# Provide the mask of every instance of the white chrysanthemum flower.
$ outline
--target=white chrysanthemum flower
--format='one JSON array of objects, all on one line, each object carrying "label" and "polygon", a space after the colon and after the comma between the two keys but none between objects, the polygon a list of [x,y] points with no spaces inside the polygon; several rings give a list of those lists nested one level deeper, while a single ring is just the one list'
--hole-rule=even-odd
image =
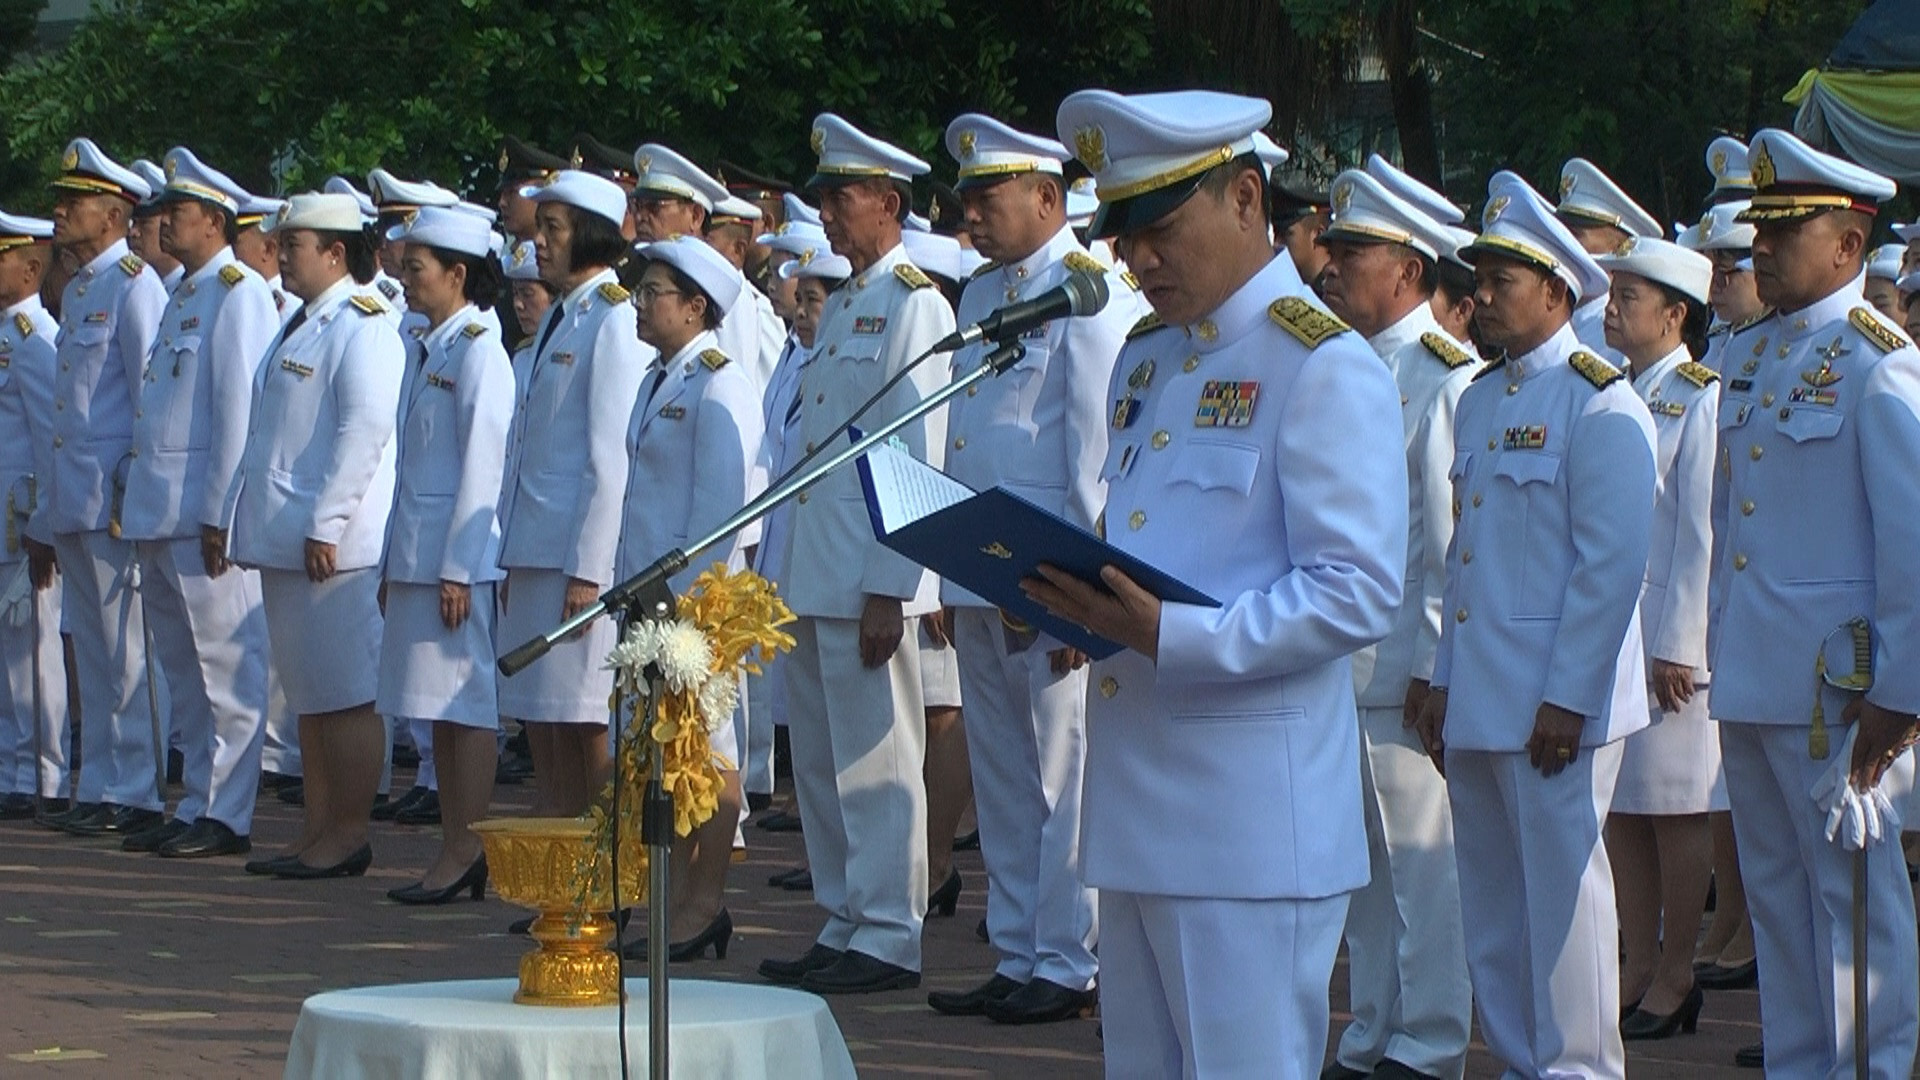
[{"label": "white chrysanthemum flower", "polygon": [[710,678],[700,689],[698,700],[699,710],[710,738],[717,738],[731,726],[739,698],[739,680],[736,672],[728,672]]},{"label": "white chrysanthemum flower", "polygon": [[659,646],[658,662],[668,688],[675,693],[698,689],[708,679],[713,659],[711,646],[704,633],[692,621],[676,620],[665,627]]}]

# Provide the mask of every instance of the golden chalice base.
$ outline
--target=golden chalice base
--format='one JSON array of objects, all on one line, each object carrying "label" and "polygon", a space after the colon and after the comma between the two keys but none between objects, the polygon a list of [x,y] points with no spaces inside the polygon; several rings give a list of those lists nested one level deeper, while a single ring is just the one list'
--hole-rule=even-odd
[{"label": "golden chalice base", "polygon": [[[621,995],[619,959],[608,947],[613,937],[613,922],[603,913],[613,904],[609,888],[585,897],[586,912],[578,911],[582,898],[574,874],[588,852],[590,823],[581,818],[484,820],[471,826],[485,847],[490,881],[497,895],[539,913],[529,932],[538,945],[521,958],[515,1003],[544,1006],[595,1006],[617,1004]],[[639,898],[642,885],[640,868],[622,865],[622,897]]]}]

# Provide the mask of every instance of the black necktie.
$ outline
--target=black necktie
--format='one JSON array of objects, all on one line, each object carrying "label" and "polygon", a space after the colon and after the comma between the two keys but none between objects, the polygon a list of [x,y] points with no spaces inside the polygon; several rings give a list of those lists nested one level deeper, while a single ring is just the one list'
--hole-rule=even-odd
[{"label": "black necktie", "polygon": [[664,356],[659,364],[658,369],[650,385],[647,395],[647,408],[651,409],[651,403],[661,388],[667,376],[667,366]]},{"label": "black necktie", "polygon": [[563,313],[563,309],[561,305],[556,304],[545,326],[542,330],[535,348],[535,355],[537,360],[540,356],[542,351],[557,329]]},{"label": "black necktie", "polygon": [[285,325],[272,346],[268,351],[269,360],[292,334],[307,319],[307,312],[304,303],[301,308],[291,320]]}]

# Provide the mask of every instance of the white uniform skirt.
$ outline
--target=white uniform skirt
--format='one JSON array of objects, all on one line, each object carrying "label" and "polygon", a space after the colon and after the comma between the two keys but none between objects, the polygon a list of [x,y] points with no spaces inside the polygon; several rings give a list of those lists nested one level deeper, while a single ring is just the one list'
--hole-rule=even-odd
[{"label": "white uniform skirt", "polygon": [[962,702],[957,655],[952,645],[935,646],[927,630],[927,621],[935,616],[929,615],[916,619],[924,706],[928,708],[960,708]]},{"label": "white uniform skirt", "polygon": [[386,613],[376,707],[380,714],[420,721],[440,721],[490,730],[499,726],[494,659],[495,589],[491,582],[471,586],[470,616],[458,629],[448,630],[440,617],[440,585],[392,582],[388,583]]},{"label": "white uniform skirt", "polygon": [[[614,619],[604,617],[594,621],[582,636],[555,645],[550,652],[512,677],[498,676],[498,710],[501,715],[531,722],[608,724],[613,677],[606,660],[617,640]],[[499,614],[496,641],[501,654],[551,629],[561,621],[568,576],[555,569],[511,568],[505,602]]]},{"label": "white uniform skirt", "polygon": [[378,603],[379,570],[375,567],[340,571],[324,583],[310,582],[305,572],[262,568],[259,572],[272,661],[289,709],[300,716],[326,713],[372,703],[377,695],[383,625]]},{"label": "white uniform skirt", "polygon": [[1693,698],[1677,713],[1663,712],[1650,692],[1649,705],[1655,723],[1625,738],[1621,767],[1612,806],[1614,813],[1660,816],[1684,815],[1728,810],[1717,722],[1709,719],[1709,688],[1697,687]]}]

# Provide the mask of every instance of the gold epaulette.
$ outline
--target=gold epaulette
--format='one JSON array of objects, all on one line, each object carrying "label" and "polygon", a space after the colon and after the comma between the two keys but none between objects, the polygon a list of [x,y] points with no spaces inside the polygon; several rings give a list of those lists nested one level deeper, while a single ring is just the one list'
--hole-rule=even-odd
[{"label": "gold epaulette", "polygon": [[1577,350],[1570,355],[1568,362],[1577,372],[1597,389],[1603,389],[1625,377],[1621,371],[1596,355],[1585,350]]},{"label": "gold epaulette", "polygon": [[220,270],[218,276],[220,281],[230,288],[240,283],[246,276],[245,272],[238,264],[230,263]]},{"label": "gold epaulette", "polygon": [[1428,331],[1420,336],[1420,342],[1431,354],[1441,361],[1450,369],[1456,369],[1473,363],[1474,358],[1444,335],[1437,332]]},{"label": "gold epaulette", "polygon": [[708,368],[716,371],[726,366],[731,361],[724,353],[717,349],[706,349],[699,356],[700,361]]},{"label": "gold epaulette", "polygon": [[1729,332],[1733,334],[1738,334],[1767,320],[1772,318],[1776,313],[1774,309],[1768,308],[1755,315],[1733,326]]},{"label": "gold epaulette", "polygon": [[1002,268],[1000,263],[995,262],[986,262],[977,268],[967,279],[970,282]]},{"label": "gold epaulette", "polygon": [[1136,293],[1141,291],[1141,285],[1137,276],[1132,271],[1123,271],[1119,276],[1121,281]]},{"label": "gold epaulette", "polygon": [[1697,362],[1687,361],[1679,365],[1676,369],[1676,374],[1697,387],[1704,388],[1719,379],[1720,375],[1711,368]]},{"label": "gold epaulette", "polygon": [[1088,254],[1080,251],[1073,251],[1066,254],[1062,260],[1068,271],[1104,275],[1110,268]]},{"label": "gold epaulette", "polygon": [[1507,361],[1507,357],[1503,352],[1502,355],[1487,363],[1483,369],[1474,375],[1472,381],[1476,381],[1489,375],[1503,367]]},{"label": "gold epaulette", "polygon": [[616,282],[605,282],[597,290],[598,294],[610,304],[619,305],[627,302],[631,296],[631,292]]},{"label": "gold epaulette", "polygon": [[1864,306],[1853,308],[1849,315],[1849,322],[1882,353],[1889,353],[1911,345],[1904,334],[1886,325],[1872,308]]},{"label": "gold epaulette", "polygon": [[129,277],[137,277],[147,264],[138,256],[130,253],[119,260],[118,265]]},{"label": "gold epaulette", "polygon": [[23,338],[32,336],[36,327],[32,319],[25,312],[15,314],[15,326]]},{"label": "gold epaulette", "polygon": [[1273,302],[1268,309],[1270,319],[1308,347],[1314,348],[1329,339],[1352,328],[1334,315],[1323,311],[1298,296],[1287,296]]},{"label": "gold epaulette", "polygon": [[1163,327],[1164,323],[1157,313],[1151,312],[1137,321],[1126,335],[1126,340],[1130,340]]},{"label": "gold epaulette", "polygon": [[386,314],[389,310],[385,304],[377,298],[366,294],[355,294],[350,299],[349,304],[364,315],[373,316]]},{"label": "gold epaulette", "polygon": [[934,282],[917,267],[909,263],[902,262],[895,265],[894,270],[894,275],[911,289],[933,288]]},{"label": "gold epaulette", "polygon": [[482,323],[476,322],[472,322],[463,327],[461,333],[466,337],[470,339],[477,338],[486,333],[486,328]]}]

